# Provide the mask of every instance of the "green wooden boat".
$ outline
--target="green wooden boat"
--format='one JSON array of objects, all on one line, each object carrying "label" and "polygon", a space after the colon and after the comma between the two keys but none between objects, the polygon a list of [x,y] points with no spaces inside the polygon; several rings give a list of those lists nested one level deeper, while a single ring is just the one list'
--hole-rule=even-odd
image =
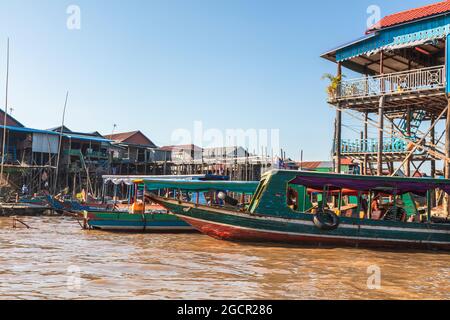
[{"label": "green wooden boat", "polygon": [[[147,232],[160,233],[197,232],[197,229],[181,219],[167,211],[165,208],[158,205],[146,205],[143,213],[134,214],[126,211],[88,210],[83,213],[84,229],[90,229],[121,232]],[[145,185],[145,197],[148,197],[148,192],[159,192],[160,190],[171,191],[169,193],[178,198],[182,196],[191,203],[202,204],[206,204],[206,200],[202,192],[209,188],[204,188],[203,183],[214,183],[206,181],[183,181],[182,185],[185,192],[181,193],[179,184],[182,181],[177,179],[169,180],[165,179],[156,181],[154,177],[149,178],[141,178],[133,181],[137,188],[144,189],[143,185]],[[253,193],[258,186],[258,182],[246,182],[214,181],[215,188],[219,186],[224,190],[231,190],[242,193]],[[198,184],[202,186],[202,190],[197,189]]]},{"label": "green wooden boat", "polygon": [[[291,243],[299,245],[326,246],[334,247],[341,246],[405,249],[435,249],[450,250],[450,223],[436,223],[431,216],[430,200],[423,216],[408,216],[406,211],[397,203],[403,194],[412,194],[431,200],[431,190],[440,189],[447,193],[450,193],[450,181],[446,180],[390,177],[375,177],[275,170],[264,175],[251,202],[248,207],[233,208],[216,205],[207,206],[153,195],[151,200],[160,204],[204,234],[223,240],[254,242],[274,242]],[[342,214],[344,193],[351,193],[359,199],[356,209]],[[372,204],[386,198],[391,199],[393,204],[383,215],[373,209]],[[210,183],[195,186],[197,189],[222,190],[222,186]],[[318,205],[312,207],[311,200],[326,199],[326,201],[318,200]],[[178,182],[177,188],[184,188],[182,182]],[[194,189],[191,184],[187,188]]]},{"label": "green wooden boat", "polygon": [[196,229],[187,223],[172,214],[166,213],[154,213],[150,212],[142,214],[132,214],[128,212],[107,212],[109,211],[89,212],[84,212],[84,225],[86,229],[120,232],[150,232],[148,233],[155,232],[159,233],[166,232],[174,233],[179,232],[196,232]]}]

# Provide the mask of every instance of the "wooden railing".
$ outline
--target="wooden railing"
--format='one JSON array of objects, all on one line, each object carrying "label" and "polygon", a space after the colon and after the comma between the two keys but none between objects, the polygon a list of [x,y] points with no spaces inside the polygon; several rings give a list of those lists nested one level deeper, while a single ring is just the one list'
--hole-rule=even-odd
[{"label": "wooden railing", "polygon": [[420,91],[424,90],[441,89],[445,88],[446,83],[445,74],[445,66],[433,67],[408,71],[387,74],[378,76],[355,79],[344,81],[339,85],[337,91],[330,96],[330,100],[353,98],[361,98],[379,96],[386,94],[404,93]]},{"label": "wooden railing", "polygon": [[[353,140],[342,140],[341,147],[341,154],[366,154],[376,153],[378,150],[378,139],[355,139]],[[403,140],[396,138],[388,137],[383,138],[383,153],[402,153],[407,152],[407,143]]]}]

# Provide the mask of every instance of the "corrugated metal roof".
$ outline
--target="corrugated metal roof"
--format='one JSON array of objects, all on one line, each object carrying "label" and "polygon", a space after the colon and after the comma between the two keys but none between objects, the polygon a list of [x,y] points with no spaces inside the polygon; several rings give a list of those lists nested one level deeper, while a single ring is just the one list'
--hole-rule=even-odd
[{"label": "corrugated metal roof", "polygon": [[92,141],[105,143],[109,143],[113,142],[111,140],[99,137],[83,135],[79,135],[67,133],[64,133],[63,136],[68,138],[73,139],[85,141]]},{"label": "corrugated metal roof", "polygon": [[105,137],[106,137],[117,142],[122,142],[126,140],[139,132],[140,131],[131,131],[133,132],[119,133],[109,135],[105,135]]},{"label": "corrugated metal roof", "polygon": [[117,143],[122,143],[130,145],[140,146],[153,148],[157,148],[157,146],[146,136],[141,132],[141,131],[137,130],[136,131],[120,133],[113,134],[109,135],[105,135],[105,137]]},{"label": "corrugated metal roof", "polygon": [[[6,126],[6,128],[7,130],[12,131],[30,133],[37,133],[53,135],[58,135],[58,133],[56,132],[45,130],[36,129],[30,128],[20,127]],[[0,125],[0,129],[1,129],[5,128],[3,125]]]},{"label": "corrugated metal roof", "polygon": [[450,0],[446,0],[448,1],[444,1],[417,8],[412,9],[389,15],[383,18],[380,22],[368,29],[368,32],[370,32],[381,29],[421,19],[445,13],[450,11]]},{"label": "corrugated metal roof", "polygon": [[[58,135],[61,133],[57,132],[48,130],[33,129],[33,128],[18,127],[6,126],[6,129],[10,131],[29,133],[36,133],[52,135]],[[107,143],[111,143],[112,141],[104,138],[92,136],[80,135],[65,133],[63,133],[63,137],[79,140],[88,141],[93,141]],[[0,129],[4,129],[4,126],[0,125]]]},{"label": "corrugated metal roof", "polygon": [[299,163],[300,167],[305,170],[310,170],[317,169],[322,163],[322,161],[315,161],[313,162],[303,162]]},{"label": "corrugated metal roof", "polygon": [[193,151],[191,150],[198,151],[202,151],[203,149],[193,144],[189,144],[191,145],[182,145],[168,146],[164,146],[160,148],[160,150],[167,151]]}]

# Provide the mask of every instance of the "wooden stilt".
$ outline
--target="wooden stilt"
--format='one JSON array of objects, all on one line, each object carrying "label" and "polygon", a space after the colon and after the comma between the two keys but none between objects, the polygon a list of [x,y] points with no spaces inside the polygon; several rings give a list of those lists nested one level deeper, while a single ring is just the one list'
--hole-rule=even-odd
[{"label": "wooden stilt", "polygon": [[[436,142],[436,137],[435,132],[436,134],[435,127],[433,127],[430,134],[431,143],[433,147],[432,148],[433,152],[435,149],[434,147]],[[434,178],[436,177],[436,162],[433,157],[430,164],[431,168],[431,177]],[[435,117],[433,114],[431,117],[431,125],[436,121]]]},{"label": "wooden stilt", "polygon": [[[412,137],[411,136],[411,108],[409,107],[407,108],[406,121],[406,129],[408,138]],[[412,160],[408,159],[405,165],[405,175],[408,177],[412,176],[411,175],[411,161]]]},{"label": "wooden stilt", "polygon": [[[366,110],[365,114],[364,129],[364,148],[367,151],[368,143],[368,113]],[[367,175],[368,173],[368,157],[367,152],[366,152],[364,156],[364,161],[363,166],[364,168],[363,175]]]},{"label": "wooden stilt", "polygon": [[[336,153],[335,158],[336,156],[335,163],[335,172],[337,173],[341,173],[341,155],[342,133],[342,112],[340,108],[339,104],[338,104],[336,112],[336,140],[335,145]],[[342,66],[340,62],[338,63],[337,72],[337,77],[342,77]]]},{"label": "wooden stilt", "polygon": [[[450,162],[448,161],[450,157],[450,98],[448,98],[448,106],[446,122],[445,145],[445,153],[447,160],[446,158],[445,165],[445,177],[446,179],[450,179]],[[448,217],[450,217],[450,205],[449,196],[447,195],[445,196],[446,202],[445,200],[445,205],[447,216]]]},{"label": "wooden stilt", "polygon": [[377,168],[377,175],[382,177],[383,173],[383,146],[384,142],[383,140],[384,120],[384,96],[380,97],[378,115],[379,116],[378,127],[378,137]]}]

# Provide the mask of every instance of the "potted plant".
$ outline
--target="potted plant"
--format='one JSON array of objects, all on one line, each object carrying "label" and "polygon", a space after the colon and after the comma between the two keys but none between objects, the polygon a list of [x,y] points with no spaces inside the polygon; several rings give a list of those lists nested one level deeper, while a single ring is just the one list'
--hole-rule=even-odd
[{"label": "potted plant", "polygon": [[326,90],[328,94],[331,99],[335,99],[337,96],[337,91],[339,86],[341,82],[343,77],[346,77],[342,75],[335,76],[331,74],[327,73],[322,76],[322,80],[327,79],[331,82],[330,83]]}]

